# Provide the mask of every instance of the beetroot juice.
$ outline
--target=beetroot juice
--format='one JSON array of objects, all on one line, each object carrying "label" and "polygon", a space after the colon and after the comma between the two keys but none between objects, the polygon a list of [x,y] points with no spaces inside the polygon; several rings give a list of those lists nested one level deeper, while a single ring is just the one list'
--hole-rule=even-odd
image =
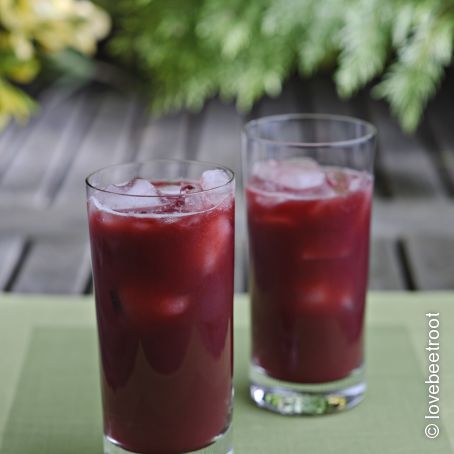
[{"label": "beetroot juice", "polygon": [[108,186],[103,191],[91,189],[88,206],[99,338],[105,440],[130,452],[173,454],[196,450],[208,445],[227,430],[230,422],[232,387],[232,332],[234,209],[232,177],[219,170],[204,172],[200,180],[150,180],[138,178]]},{"label": "beetroot juice", "polygon": [[363,322],[367,282],[369,233],[372,187],[372,178],[368,173],[342,168],[318,166],[315,161],[304,159],[291,161],[264,161],[256,163],[246,189],[251,260],[253,365],[268,376],[282,381],[308,384],[330,382],[344,378],[361,365],[363,358]]},{"label": "beetroot juice", "polygon": [[373,169],[376,129],[370,123],[350,117],[326,114],[286,114],[260,118],[245,124],[243,139],[243,162],[248,218],[251,271],[252,353],[249,373],[251,398],[257,406],[283,415],[318,415],[342,411],[356,406],[364,397],[367,386],[364,373],[363,337],[368,268],[369,233],[373,182]]}]

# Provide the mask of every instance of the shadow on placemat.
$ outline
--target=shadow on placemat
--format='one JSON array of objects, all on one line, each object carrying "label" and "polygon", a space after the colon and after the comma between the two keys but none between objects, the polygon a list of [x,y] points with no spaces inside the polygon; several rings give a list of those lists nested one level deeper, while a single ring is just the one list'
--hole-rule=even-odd
[{"label": "shadow on placemat", "polygon": [[[436,440],[427,440],[424,435],[426,404],[426,391],[423,374],[418,364],[407,331],[397,325],[369,328],[367,362],[369,390],[365,401],[356,409],[341,414],[319,417],[283,417],[257,409],[247,398],[247,371],[249,335],[245,328],[236,329],[235,387],[234,438],[235,454],[354,454],[453,454],[442,425],[440,435]],[[95,331],[87,327],[73,328],[40,327],[34,330],[16,390],[16,393],[5,430],[0,454],[102,454],[102,429]]]}]

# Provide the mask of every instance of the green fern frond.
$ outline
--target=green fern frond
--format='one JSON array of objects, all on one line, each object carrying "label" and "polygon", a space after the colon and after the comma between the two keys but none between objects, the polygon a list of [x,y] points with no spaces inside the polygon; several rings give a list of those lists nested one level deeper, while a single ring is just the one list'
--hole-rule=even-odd
[{"label": "green fern frond", "polygon": [[403,43],[399,50],[397,62],[391,66],[384,79],[374,90],[376,95],[388,100],[394,112],[399,118],[404,129],[410,132],[416,128],[426,103],[435,92],[442,77],[446,66],[451,62],[453,49],[454,23],[454,18],[444,10],[421,9],[415,9],[414,24],[412,28],[408,30],[408,37]]},{"label": "green fern frond", "polygon": [[452,57],[454,36],[454,0],[255,0],[251,2],[240,0],[118,0],[114,2],[98,0],[111,10],[115,20],[115,34],[109,44],[113,56],[138,72],[157,112],[182,108],[200,108],[206,99],[218,94],[227,99],[235,98],[240,109],[247,110],[264,94],[274,96],[279,93],[284,82],[295,70],[309,76],[330,65],[340,94],[346,98],[376,78],[383,77],[373,93],[388,100],[406,130],[413,130],[417,125],[427,102],[434,93]]},{"label": "green fern frond", "polygon": [[293,30],[300,27],[305,28],[313,17],[314,7],[315,0],[308,0],[304,1],[298,0],[269,0],[262,21],[262,29],[265,34],[274,35],[278,34],[287,35]]},{"label": "green fern frond", "polygon": [[304,35],[299,39],[298,52],[298,66],[301,72],[306,75],[311,75],[317,71],[325,62],[329,63],[332,56],[337,55],[339,42],[338,36],[343,24],[342,16],[345,6],[345,0],[332,0],[324,2],[313,1],[308,15],[313,19],[308,22]]},{"label": "green fern frond", "polygon": [[346,15],[344,24],[339,36],[342,49],[339,58],[339,67],[335,75],[338,91],[341,96],[346,97],[351,95],[383,71],[389,51],[392,10],[387,2],[380,0],[361,0],[354,11],[349,9]]}]

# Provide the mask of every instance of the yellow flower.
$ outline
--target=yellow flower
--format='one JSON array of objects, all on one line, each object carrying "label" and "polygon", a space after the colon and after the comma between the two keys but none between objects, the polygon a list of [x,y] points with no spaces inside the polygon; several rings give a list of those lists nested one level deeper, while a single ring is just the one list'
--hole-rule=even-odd
[{"label": "yellow flower", "polygon": [[110,27],[110,19],[106,13],[92,3],[86,0],[0,0],[0,20],[4,27],[12,33],[12,46],[17,58],[23,59],[30,58],[33,54],[32,42],[36,41],[44,50],[51,53],[60,51],[67,47],[72,47],[84,53],[93,53],[96,49],[96,42],[108,34]]},{"label": "yellow flower", "polygon": [[14,52],[16,56],[19,60],[27,60],[33,57],[35,51],[32,43],[24,34],[18,33],[10,34],[9,40],[11,48]]},{"label": "yellow flower", "polygon": [[82,52],[89,54],[94,53],[96,49],[95,45],[97,40],[101,39],[107,35],[110,29],[110,20],[108,15],[88,1],[77,2],[76,8],[78,16],[83,21],[74,36],[73,46]]},{"label": "yellow flower", "polygon": [[[10,84],[7,80],[11,80],[21,83],[28,83],[35,77],[39,70],[40,66],[38,50],[50,53],[55,53],[70,47],[87,54],[95,53],[97,41],[106,36],[110,28],[110,20],[107,14],[88,0],[0,0],[0,130],[13,117],[20,121],[27,118],[34,106],[33,102],[24,92]],[[2,61],[2,55],[7,57]]]},{"label": "yellow flower", "polygon": [[0,51],[4,51],[8,53],[14,53],[17,59],[22,60],[26,60],[32,58],[34,53],[34,49],[32,43],[22,34],[17,33],[15,34],[5,31],[0,31]]}]

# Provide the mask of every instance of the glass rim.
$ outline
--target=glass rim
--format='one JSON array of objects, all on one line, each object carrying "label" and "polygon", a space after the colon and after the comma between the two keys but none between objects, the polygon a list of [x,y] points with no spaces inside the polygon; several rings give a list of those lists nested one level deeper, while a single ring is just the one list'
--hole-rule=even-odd
[{"label": "glass rim", "polygon": [[[133,197],[154,198],[158,197],[175,198],[188,197],[213,191],[227,186],[233,182],[235,177],[234,171],[228,167],[220,164],[208,161],[164,158],[154,158],[149,160],[139,161],[129,161],[122,163],[112,164],[98,169],[90,173],[85,179],[86,186],[97,191],[118,196]],[[150,164],[153,163],[164,163],[187,164],[193,164],[210,166],[211,170],[219,169],[224,171],[229,175],[229,180],[221,185],[212,188],[199,190],[186,194],[157,194],[153,195],[129,194],[107,190],[104,188],[98,187],[89,180],[100,172],[101,172],[111,169],[136,165],[143,165]],[[163,182],[168,181],[163,178]]]},{"label": "glass rim", "polygon": [[[372,123],[352,116],[344,115],[317,113],[292,113],[288,114],[280,114],[261,117],[247,122],[243,128],[243,133],[247,138],[267,145],[284,146],[296,148],[339,148],[355,146],[369,141],[376,137],[377,133],[377,129]],[[337,140],[322,142],[298,142],[263,138],[259,132],[252,131],[256,127],[267,123],[278,122],[284,122],[290,120],[334,121],[348,124],[355,124],[365,126],[365,133],[360,136],[345,140]]]}]

